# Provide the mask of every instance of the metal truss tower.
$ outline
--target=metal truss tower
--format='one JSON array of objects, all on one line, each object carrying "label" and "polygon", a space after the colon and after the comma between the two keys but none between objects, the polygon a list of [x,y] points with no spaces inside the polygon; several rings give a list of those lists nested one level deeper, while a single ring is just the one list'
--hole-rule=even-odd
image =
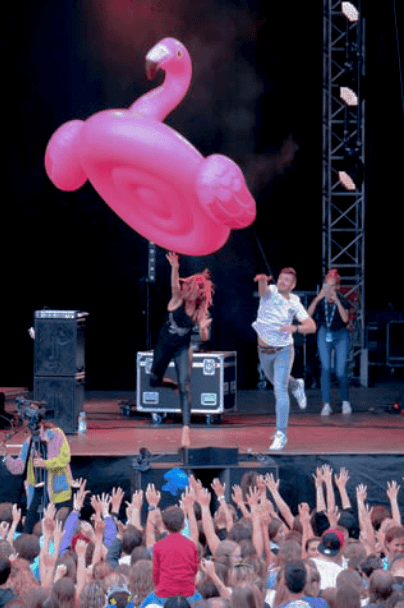
[{"label": "metal truss tower", "polygon": [[[364,21],[359,0],[354,4],[337,0],[323,0],[323,180],[322,189],[323,237],[323,272],[330,268],[337,268],[342,278],[341,283],[346,295],[354,304],[356,312],[353,322],[350,375],[358,379],[363,387],[368,385],[368,371],[367,352],[365,348],[365,190],[363,176],[365,157],[365,104],[361,90],[365,68],[364,35]],[[353,180],[347,188],[342,185],[340,171],[345,171]],[[347,14],[343,14],[342,9],[348,10]]]}]

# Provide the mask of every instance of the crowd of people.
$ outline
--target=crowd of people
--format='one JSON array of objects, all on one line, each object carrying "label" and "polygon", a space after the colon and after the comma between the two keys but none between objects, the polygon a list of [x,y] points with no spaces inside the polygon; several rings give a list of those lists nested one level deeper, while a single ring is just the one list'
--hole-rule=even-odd
[{"label": "crowd of people", "polygon": [[208,489],[197,479],[190,475],[188,485],[175,503],[161,509],[162,492],[151,484],[143,491],[137,489],[127,501],[122,489],[117,487],[101,495],[92,495],[85,479],[73,480],[72,504],[50,502],[36,520],[24,517],[18,504],[0,503],[0,607],[15,608],[102,608],[106,607],[167,608],[359,608],[404,608],[404,534],[398,501],[399,486],[394,480],[386,485],[386,505],[370,505],[367,501],[367,489],[363,484],[349,489],[349,472],[343,468],[336,474],[326,465],[314,470],[315,504],[299,503],[297,513],[293,513],[282,496],[281,481],[272,474],[260,475],[255,470],[244,473],[238,485],[227,488],[216,478]]}]

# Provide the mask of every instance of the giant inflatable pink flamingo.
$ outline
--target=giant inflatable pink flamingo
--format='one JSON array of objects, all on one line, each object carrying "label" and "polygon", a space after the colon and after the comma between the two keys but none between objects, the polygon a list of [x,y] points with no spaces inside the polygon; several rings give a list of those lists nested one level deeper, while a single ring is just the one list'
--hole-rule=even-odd
[{"label": "giant inflatable pink flamingo", "polygon": [[170,112],[181,102],[189,87],[191,79],[191,58],[183,44],[172,38],[165,38],[153,47],[146,56],[146,65],[149,77],[153,77],[159,67],[166,72],[163,84],[143,95],[127,109],[104,110],[85,120],[72,120],[62,125],[52,136],[46,149],[45,166],[47,174],[56,187],[65,191],[73,191],[83,186],[87,179],[107,204],[131,227],[149,240],[164,248],[191,255],[205,255],[217,251],[226,241],[232,229],[244,228],[255,220],[255,202],[247,187],[241,170],[232,160],[222,155],[212,155],[205,158],[179,133],[162,122]]}]

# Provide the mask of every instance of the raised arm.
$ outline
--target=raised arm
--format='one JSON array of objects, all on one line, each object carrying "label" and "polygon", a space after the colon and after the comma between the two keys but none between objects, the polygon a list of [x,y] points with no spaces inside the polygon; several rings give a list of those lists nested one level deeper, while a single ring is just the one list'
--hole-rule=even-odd
[{"label": "raised arm", "polygon": [[326,505],[323,487],[323,467],[317,467],[316,471],[313,475],[315,485],[316,493],[316,511],[321,512],[326,511]]},{"label": "raised arm", "polygon": [[306,545],[307,541],[315,536],[311,525],[310,510],[308,503],[300,503],[298,506],[298,511],[302,528],[302,559],[306,559],[307,557]]},{"label": "raised arm", "polygon": [[327,512],[331,512],[331,513],[335,511],[335,497],[332,478],[333,472],[332,468],[326,463],[323,467],[323,477],[326,488]]},{"label": "raised arm", "polygon": [[180,298],[180,292],[179,269],[179,257],[177,253],[171,251],[166,254],[166,258],[171,266],[171,299],[169,303],[169,308],[171,304],[171,306],[175,306]]},{"label": "raised arm", "polygon": [[145,494],[146,501],[148,506],[148,511],[145,529],[145,536],[146,546],[149,550],[155,544],[156,540],[156,524],[157,516],[159,513],[158,505],[160,501],[161,497],[161,493],[157,490],[155,488],[154,484],[148,484]]},{"label": "raised arm", "polygon": [[250,487],[247,496],[247,501],[250,507],[251,519],[253,526],[253,530],[252,541],[256,550],[258,556],[261,557],[263,553],[264,549],[263,538],[262,534],[260,516],[259,510],[260,508],[259,503],[260,493],[257,487]]},{"label": "raised arm", "polygon": [[259,274],[254,277],[254,282],[258,282],[258,289],[259,297],[270,294],[269,283],[272,279],[272,276],[270,276],[263,274]]},{"label": "raised arm", "polygon": [[346,486],[349,479],[349,474],[347,470],[343,466],[340,470],[339,475],[335,474],[334,477],[335,483],[338,489],[340,495],[341,503],[341,507],[343,510],[351,508],[351,502],[347,493]]},{"label": "raised arm", "polygon": [[368,554],[377,552],[374,531],[371,520],[371,508],[370,511],[366,503],[367,493],[367,487],[360,483],[356,488],[356,493],[358,512],[358,518],[360,530],[360,540],[364,545]]},{"label": "raised arm", "polygon": [[243,493],[241,488],[238,484],[234,484],[232,487],[232,499],[236,506],[240,511],[243,517],[247,517],[248,518],[250,514],[247,508],[244,500]]},{"label": "raised arm", "polygon": [[188,520],[190,538],[197,546],[198,544],[199,534],[197,521],[196,519],[194,507],[195,499],[195,494],[194,489],[188,486],[186,487],[182,496],[180,505],[184,512]]},{"label": "raised arm", "polygon": [[211,554],[214,555],[218,546],[220,543],[220,539],[216,534],[213,519],[210,510],[211,494],[209,490],[201,486],[197,486],[196,495],[196,499],[199,503],[201,507],[202,521],[203,529]]},{"label": "raised arm", "polygon": [[265,482],[268,489],[271,493],[273,499],[283,519],[289,528],[292,529],[294,521],[294,517],[289,507],[280,494],[279,491],[280,480],[279,479],[276,481],[272,473],[268,473],[265,477]]},{"label": "raised arm", "polygon": [[401,527],[401,517],[399,508],[398,503],[398,494],[400,487],[395,480],[387,483],[387,495],[389,499],[392,514],[392,518],[397,525]]},{"label": "raised arm", "polygon": [[309,315],[313,316],[314,313],[319,302],[326,296],[326,292],[324,288],[324,286],[317,295],[312,301],[309,306],[307,310]]},{"label": "raised arm", "polygon": [[228,505],[225,499],[225,484],[222,484],[218,478],[216,478],[212,481],[211,486],[215,493],[216,497],[219,502],[219,509],[221,509],[224,515],[226,528],[226,531],[228,531],[232,528],[233,524],[233,518],[231,513],[228,507]]}]

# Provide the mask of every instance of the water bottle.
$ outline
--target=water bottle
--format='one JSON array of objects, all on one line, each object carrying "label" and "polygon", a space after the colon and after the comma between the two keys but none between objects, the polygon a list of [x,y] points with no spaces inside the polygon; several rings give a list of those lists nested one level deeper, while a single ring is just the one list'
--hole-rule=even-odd
[{"label": "water bottle", "polygon": [[78,434],[81,435],[85,435],[87,430],[86,414],[83,410],[79,413],[78,420]]}]

